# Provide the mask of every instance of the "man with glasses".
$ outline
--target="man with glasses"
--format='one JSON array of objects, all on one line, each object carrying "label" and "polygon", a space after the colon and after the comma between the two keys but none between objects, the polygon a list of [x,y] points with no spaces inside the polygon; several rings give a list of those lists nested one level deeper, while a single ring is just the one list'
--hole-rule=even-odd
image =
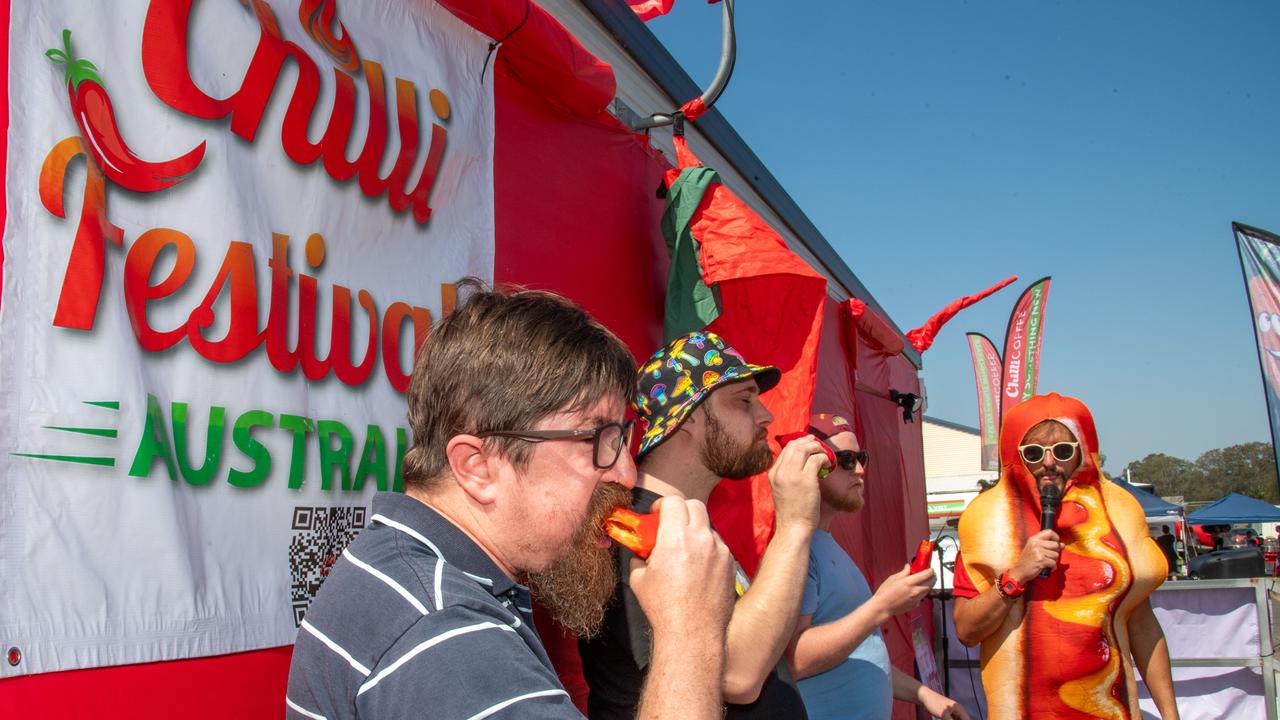
[{"label": "man with glasses", "polygon": [[[705,503],[717,483],[747,478],[768,469],[775,510],[775,531],[752,582],[738,569],[736,582],[707,586],[699,592],[720,593],[734,587],[741,598],[735,603],[729,625],[723,687],[727,718],[804,718],[803,703],[794,687],[775,672],[793,630],[803,588],[810,540],[818,519],[818,471],[829,463],[819,443],[809,436],[788,444],[775,463],[765,434],[773,418],[758,396],[776,386],[782,374],[776,367],[752,365],[714,333],[695,332],[674,340],[639,368],[634,406],[645,427],[638,454],[639,474],[632,510],[645,513],[660,498],[681,497]],[[634,585],[623,579],[607,611],[602,633],[579,642],[584,676],[590,686],[589,715],[593,720],[633,717],[641,688],[654,681],[656,647],[650,644],[651,608],[637,602]],[[620,549],[619,562],[625,567],[632,554]]]},{"label": "man with glasses", "polygon": [[931,716],[947,720],[970,720],[963,707],[893,666],[879,627],[891,618],[916,608],[931,589],[935,576],[932,568],[910,575],[908,566],[886,579],[874,593],[859,568],[829,532],[839,512],[857,513],[866,505],[865,474],[871,456],[861,448],[853,427],[844,414],[818,413],[810,417],[808,432],[833,448],[838,466],[820,480],[821,504],[819,524],[810,549],[806,587],[794,635],[786,655],[811,720],[886,720],[891,716],[893,698],[921,705]]},{"label": "man with glasses", "polygon": [[[463,302],[431,332],[416,361],[406,399],[415,442],[404,458],[405,492],[375,495],[368,528],[343,552],[302,621],[291,664],[286,703],[290,718],[581,718],[561,684],[534,629],[530,599],[536,599],[569,628],[588,635],[598,626],[618,575],[600,522],[614,507],[627,504],[636,473],[628,451],[631,424],[624,420],[633,374],[632,355],[615,336],[566,299],[546,292],[495,293],[470,280],[459,285]],[[732,559],[710,528],[704,504],[670,497],[660,504],[661,528],[648,563],[635,561],[623,569],[653,628],[653,674],[640,702],[639,718],[709,718],[720,716],[725,629],[731,605]]]},{"label": "man with glasses", "polygon": [[[1005,412],[1000,433],[1001,478],[997,484],[974,499],[961,516],[959,528],[960,552],[955,563],[955,636],[966,645],[981,643],[981,672],[990,716],[1014,720],[1083,717],[1128,720],[1140,719],[1135,670],[1141,675],[1163,720],[1177,720],[1167,645],[1148,598],[1165,579],[1167,566],[1163,553],[1149,536],[1143,512],[1133,495],[1101,476],[1098,437],[1090,411],[1077,399],[1050,394],[1028,398]],[[1047,486],[1056,487],[1062,499],[1054,526],[1041,530],[1041,492]]]}]

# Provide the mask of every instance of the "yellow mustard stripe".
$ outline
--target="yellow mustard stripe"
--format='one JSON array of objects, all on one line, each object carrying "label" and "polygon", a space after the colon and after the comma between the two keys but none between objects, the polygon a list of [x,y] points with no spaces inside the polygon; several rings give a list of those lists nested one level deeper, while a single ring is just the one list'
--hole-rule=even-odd
[{"label": "yellow mustard stripe", "polygon": [[1101,495],[1097,486],[1074,486],[1064,500],[1080,503],[1086,509],[1086,520],[1072,529],[1073,540],[1066,546],[1072,553],[1104,562],[1111,581],[1097,592],[1078,597],[1043,602],[1042,606],[1049,615],[1062,622],[1100,629],[1106,640],[1108,648],[1099,650],[1107,655],[1106,665],[1099,671],[1088,676],[1064,683],[1058,693],[1065,704],[1081,712],[1103,718],[1128,718],[1128,713],[1125,707],[1109,694],[1120,672],[1119,648],[1111,622],[1114,604],[1128,589],[1132,582],[1132,575],[1124,554],[1102,541],[1113,528],[1103,507]]}]

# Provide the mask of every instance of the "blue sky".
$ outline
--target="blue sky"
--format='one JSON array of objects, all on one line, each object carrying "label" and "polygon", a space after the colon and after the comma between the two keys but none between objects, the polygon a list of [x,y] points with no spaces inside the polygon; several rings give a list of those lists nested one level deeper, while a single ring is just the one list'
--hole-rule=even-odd
[{"label": "blue sky", "polygon": [[[1017,273],[1020,282],[954,318],[924,357],[930,416],[977,425],[975,392],[964,332],[981,331],[1001,345],[1011,305],[1027,282],[1052,274],[1040,388],[1078,396],[1094,410],[1109,471],[1155,451],[1192,459],[1208,449],[1269,437],[1256,351],[1230,223],[1235,220],[1280,232],[1280,3],[1264,1],[1198,2],[765,2],[738,3],[739,58],[733,80],[718,107],[901,327],[913,328],[950,300]],[[718,59],[720,9],[697,0],[678,0],[673,13],[648,24],[697,82],[709,82]]]}]

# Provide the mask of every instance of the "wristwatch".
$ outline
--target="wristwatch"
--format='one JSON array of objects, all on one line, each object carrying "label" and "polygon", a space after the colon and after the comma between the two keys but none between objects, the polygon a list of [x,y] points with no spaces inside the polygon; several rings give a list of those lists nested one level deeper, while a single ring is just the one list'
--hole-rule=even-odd
[{"label": "wristwatch", "polygon": [[1003,597],[1010,598],[1016,598],[1024,594],[1026,590],[1026,586],[1018,583],[1007,570],[1000,575],[996,586],[997,590]]}]

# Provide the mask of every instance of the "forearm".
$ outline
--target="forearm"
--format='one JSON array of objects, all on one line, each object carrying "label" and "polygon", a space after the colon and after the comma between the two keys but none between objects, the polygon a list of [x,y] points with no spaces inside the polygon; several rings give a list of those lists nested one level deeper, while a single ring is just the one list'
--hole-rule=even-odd
[{"label": "forearm", "polygon": [[725,657],[723,638],[710,637],[700,642],[687,636],[674,637],[654,636],[647,677],[636,714],[637,720],[658,720],[676,717],[704,720],[720,719],[724,713],[721,687]]},{"label": "forearm", "polygon": [[1163,720],[1179,720],[1173,685],[1170,656],[1163,632],[1150,606],[1149,601],[1145,601],[1131,616],[1129,623],[1132,653],[1135,664],[1140,673]]},{"label": "forearm", "polygon": [[972,598],[956,598],[954,617],[957,640],[968,646],[973,646],[983,641],[999,628],[1017,601],[1017,598],[1005,598],[994,586]]},{"label": "forearm", "polygon": [[895,668],[892,671],[893,698],[915,704],[924,709],[927,715],[948,720],[970,720],[967,711],[955,701],[920,682],[914,677]]},{"label": "forearm", "polygon": [[804,590],[804,582],[807,574],[810,534],[802,528],[779,529],[767,548],[756,576],[746,594],[735,603],[728,630],[724,687],[727,701],[736,702],[752,702],[770,670],[774,668],[791,640]]},{"label": "forearm", "polygon": [[842,662],[889,617],[872,599],[850,613],[831,623],[809,627],[799,634],[791,661],[793,674],[797,680],[812,676],[834,668]]},{"label": "forearm", "polygon": [[1165,641],[1162,637],[1158,642],[1145,666],[1140,669],[1144,681],[1163,720],[1178,720],[1179,716],[1174,693],[1170,659]]},{"label": "forearm", "polygon": [[893,695],[895,699],[922,705],[921,690],[928,689],[914,677],[906,674],[894,666],[892,670],[892,679]]}]

